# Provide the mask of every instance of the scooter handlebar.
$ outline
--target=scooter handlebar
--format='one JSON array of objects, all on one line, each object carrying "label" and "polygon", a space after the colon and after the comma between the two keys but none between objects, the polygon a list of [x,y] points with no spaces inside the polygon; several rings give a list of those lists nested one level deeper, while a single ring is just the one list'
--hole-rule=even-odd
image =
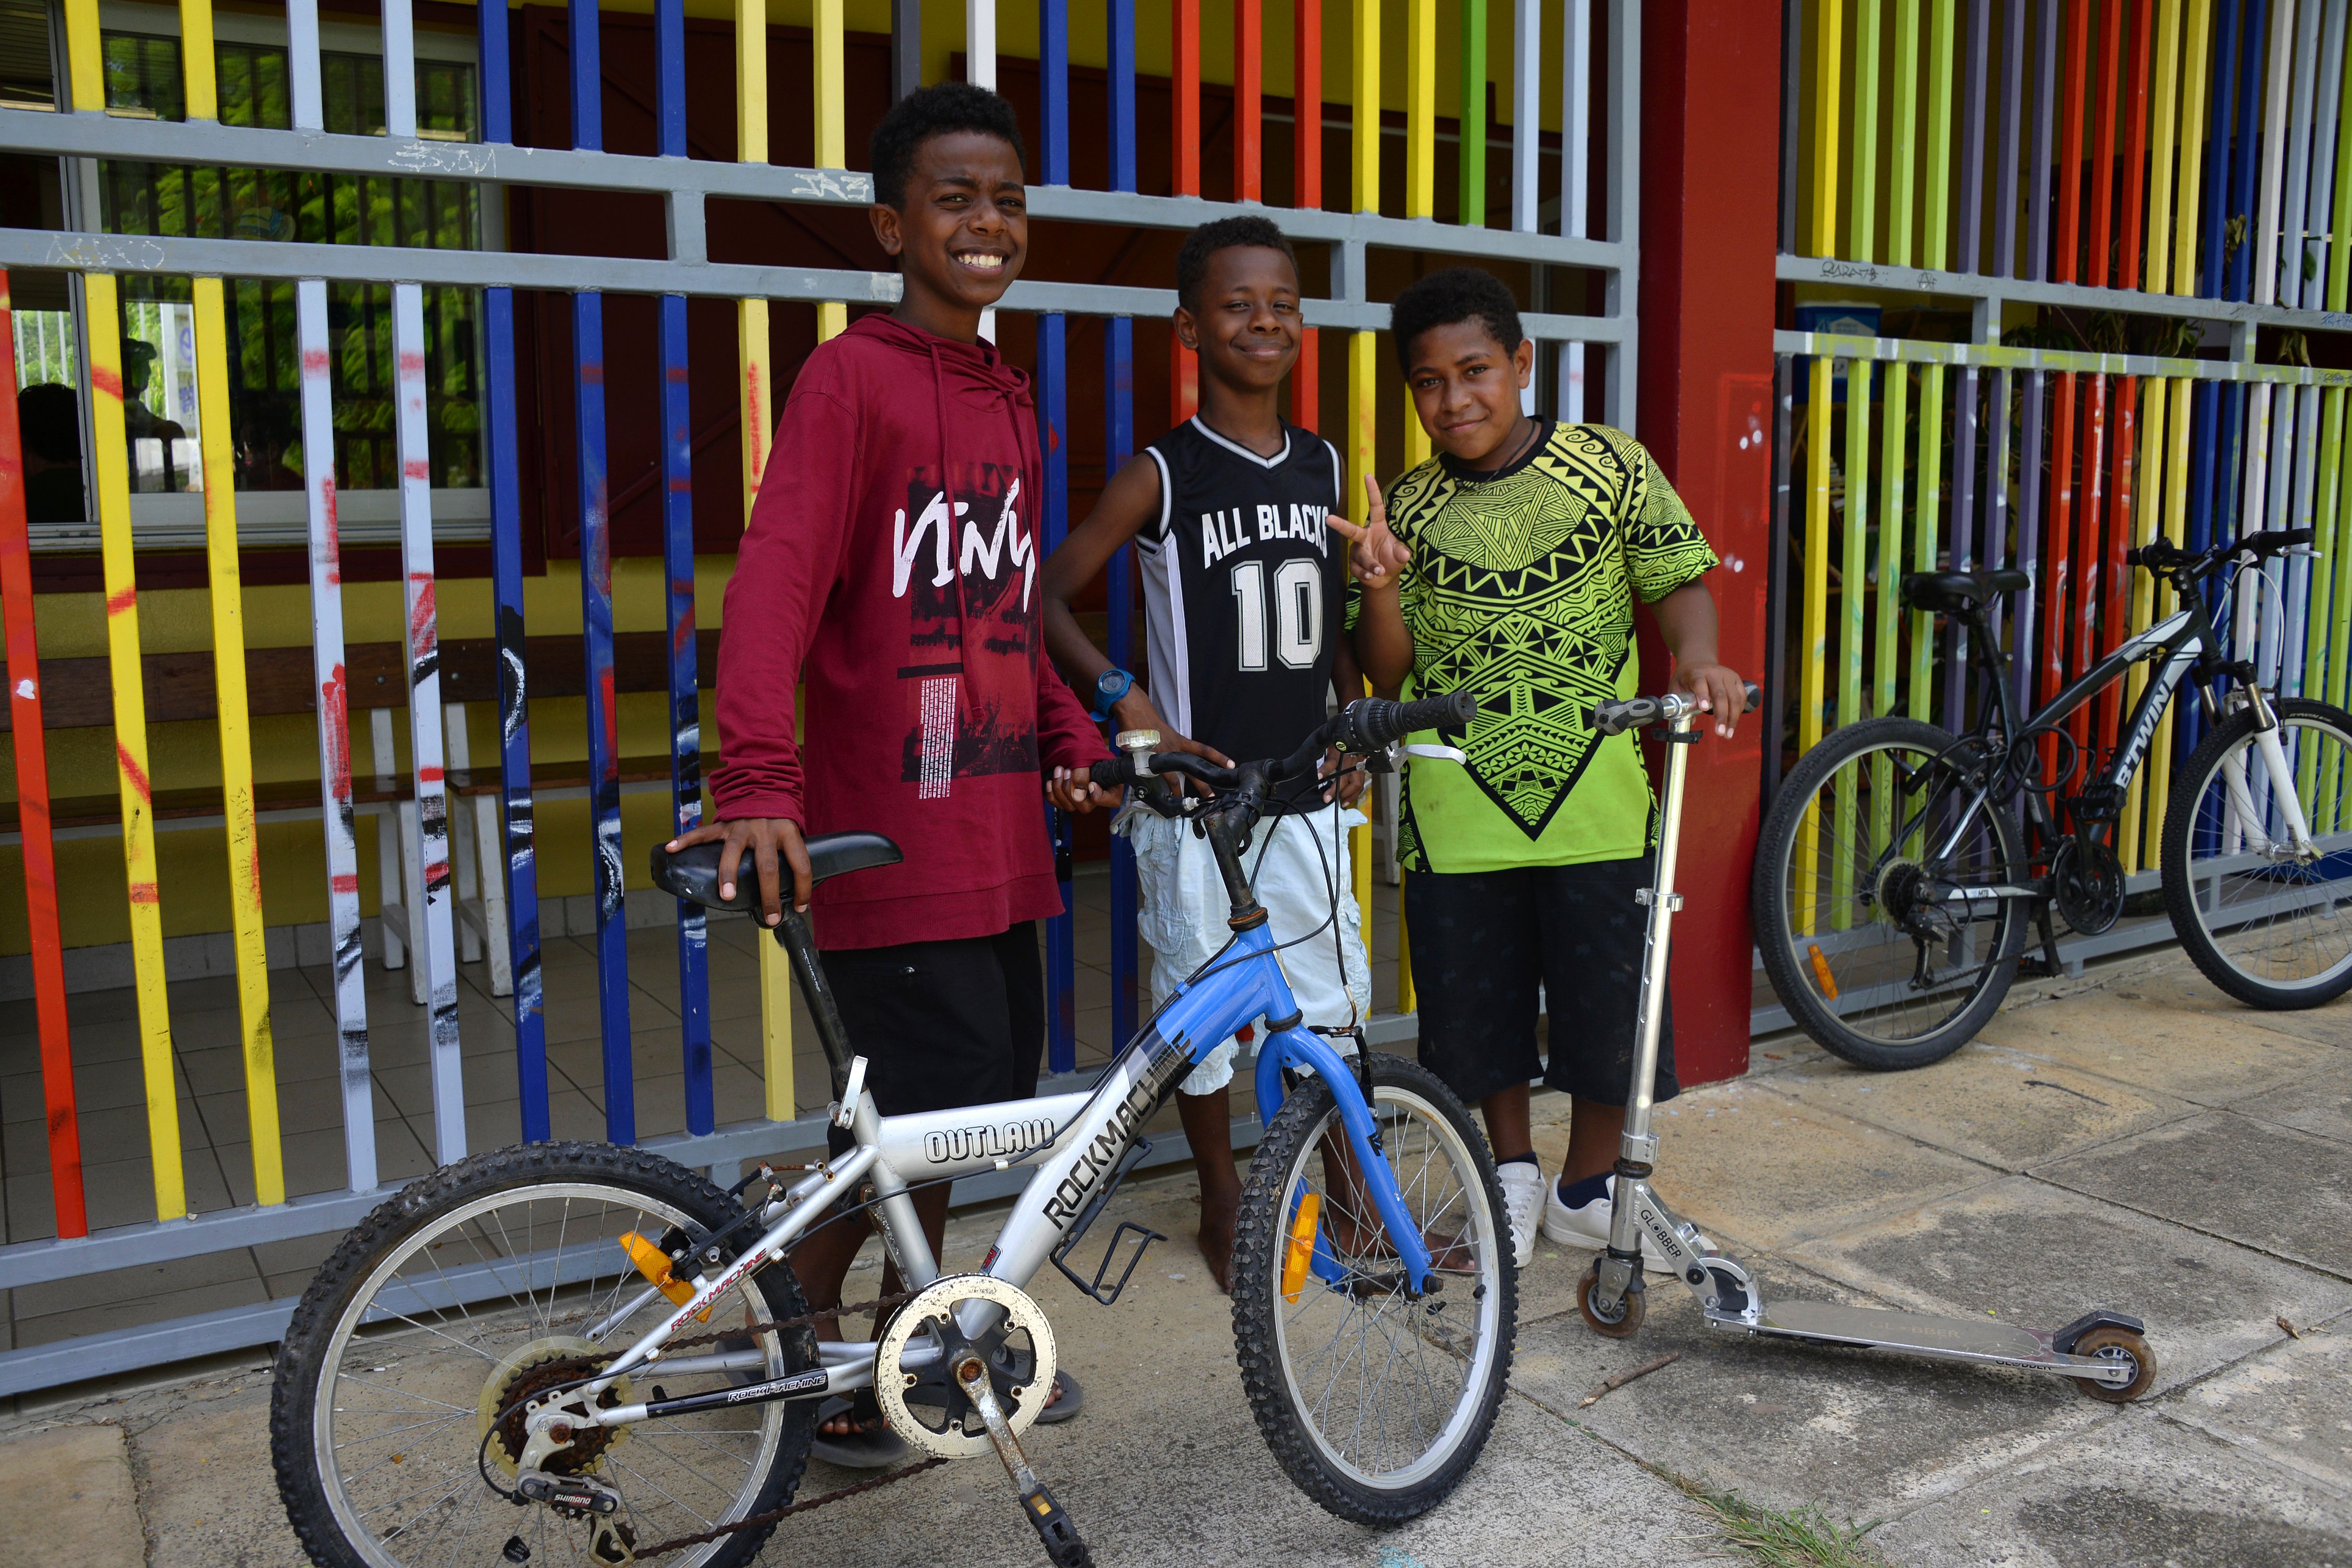
[{"label": "scooter handlebar", "polygon": [[[1682,692],[1653,697],[1640,697],[1597,705],[1591,715],[1591,728],[1605,737],[1677,718],[1696,710],[1696,699]],[[1760,701],[1760,686],[1748,681],[1743,711],[1755,711]]]}]

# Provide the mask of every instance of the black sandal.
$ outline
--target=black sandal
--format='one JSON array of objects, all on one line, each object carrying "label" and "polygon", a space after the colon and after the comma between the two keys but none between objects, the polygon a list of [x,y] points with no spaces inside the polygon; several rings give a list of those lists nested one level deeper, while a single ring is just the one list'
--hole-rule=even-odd
[{"label": "black sandal", "polygon": [[[906,1461],[910,1451],[903,1439],[889,1430],[872,1389],[865,1388],[845,1398],[837,1396],[823,1401],[817,1411],[817,1429],[811,1447],[811,1457],[840,1468],[855,1469],[882,1469]],[[824,1430],[824,1424],[845,1415],[856,1428],[848,1435],[831,1435]]]}]

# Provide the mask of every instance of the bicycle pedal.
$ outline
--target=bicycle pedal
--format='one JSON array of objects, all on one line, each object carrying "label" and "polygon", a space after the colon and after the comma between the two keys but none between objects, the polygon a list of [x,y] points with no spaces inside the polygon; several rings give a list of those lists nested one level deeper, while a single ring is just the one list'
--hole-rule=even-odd
[{"label": "bicycle pedal", "polygon": [[1091,1563],[1091,1556],[1074,1523],[1043,1483],[1022,1497],[1023,1510],[1038,1534],[1050,1562],[1057,1568],[1085,1568]]}]

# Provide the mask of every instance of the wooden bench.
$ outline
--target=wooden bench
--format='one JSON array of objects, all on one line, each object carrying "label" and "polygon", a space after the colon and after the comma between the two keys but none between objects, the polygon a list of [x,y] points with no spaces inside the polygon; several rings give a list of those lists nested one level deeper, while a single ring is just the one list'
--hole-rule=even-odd
[{"label": "wooden bench", "polygon": [[[495,995],[512,990],[499,838],[500,768],[474,766],[465,721],[468,704],[498,702],[499,661],[493,638],[444,640],[439,648],[455,911],[460,962],[488,958]],[[412,967],[415,1001],[425,1003],[427,976],[406,955],[425,941],[413,776],[396,772],[393,713],[407,704],[404,654],[398,642],[348,644],[345,663],[353,728],[361,710],[369,713],[373,773],[352,777],[352,803],[362,813],[394,819],[379,828],[380,920],[386,968]],[[110,661],[104,658],[46,658],[41,666],[44,729],[109,727],[114,722]],[[148,655],[141,662],[149,724],[217,718],[213,658],[209,651]],[[248,710],[254,717],[316,713],[317,695],[310,649],[301,647],[247,650]],[[532,699],[585,696],[585,650],[578,635],[528,637],[525,655]],[[651,631],[614,636],[615,689],[625,693],[668,691],[668,636]],[[153,816],[158,829],[216,826],[226,819],[222,792],[215,785],[154,791]],[[53,798],[52,831],[68,837],[121,829],[119,793]],[[324,810],[318,779],[256,783],[256,816],[274,820],[320,817]],[[534,764],[530,787],[535,800],[587,793],[591,782],[585,759]],[[663,753],[623,758],[617,770],[625,794],[669,789],[671,759]],[[708,629],[698,634],[698,675],[706,687],[716,669],[719,633]],[[0,832],[13,837],[21,829],[16,803],[0,804]],[[7,705],[0,703],[0,732],[13,723]]]}]

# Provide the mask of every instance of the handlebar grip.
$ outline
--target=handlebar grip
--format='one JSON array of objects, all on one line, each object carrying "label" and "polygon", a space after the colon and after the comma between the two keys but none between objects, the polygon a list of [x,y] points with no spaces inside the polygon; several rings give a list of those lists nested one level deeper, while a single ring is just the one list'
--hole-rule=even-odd
[{"label": "handlebar grip", "polygon": [[[1592,711],[1591,727],[1601,736],[1612,736],[1657,722],[1666,717],[1665,700],[1655,697],[1637,697],[1598,705]],[[1745,698],[1742,712],[1754,712],[1760,705],[1762,688],[1756,682],[1744,682]]]},{"label": "handlebar grip", "polygon": [[1106,789],[1118,788],[1134,782],[1129,759],[1121,757],[1101,759],[1089,765],[1089,777],[1092,783]]},{"label": "handlebar grip", "polygon": [[1760,686],[1755,682],[1745,682],[1746,699],[1742,712],[1755,712],[1760,706],[1762,693]]},{"label": "handlebar grip", "polygon": [[2315,542],[2316,531],[2315,528],[2305,527],[2280,531],[2268,537],[2275,542],[2271,548],[2282,550],[2311,545]]},{"label": "handlebar grip", "polygon": [[[751,872],[750,848],[742,849],[734,879],[736,896],[730,900],[721,900],[718,890],[721,882],[720,861],[725,844],[715,841],[690,846],[674,854],[658,843],[652,848],[650,868],[651,877],[656,885],[676,897],[717,910],[747,911],[758,908],[759,880]],[[792,892],[790,873],[785,871],[783,892]]]},{"label": "handlebar grip", "polygon": [[1475,697],[1467,691],[1458,691],[1403,702],[1368,698],[1350,704],[1343,714],[1339,743],[1343,750],[1358,753],[1374,752],[1421,730],[1457,730],[1467,724],[1478,710]]}]

